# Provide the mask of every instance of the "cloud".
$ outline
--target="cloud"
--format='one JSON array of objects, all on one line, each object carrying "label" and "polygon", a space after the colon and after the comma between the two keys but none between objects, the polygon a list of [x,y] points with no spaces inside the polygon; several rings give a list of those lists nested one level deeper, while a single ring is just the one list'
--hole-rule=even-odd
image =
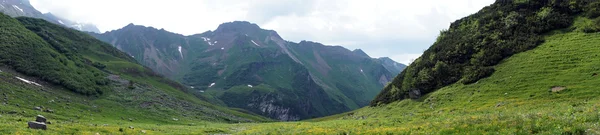
[{"label": "cloud", "polygon": [[386,56],[400,62],[407,63],[430,46],[434,41],[440,30],[448,28],[450,23],[465,16],[475,13],[480,9],[494,2],[494,0],[384,0],[260,0],[116,0],[30,0],[33,6],[43,12],[51,12],[57,15],[71,20],[96,24],[103,31],[118,29],[130,23],[161,28],[186,35],[194,34],[216,29],[220,23],[238,20],[245,20],[256,23],[263,28],[275,30],[285,39],[297,42],[304,40],[314,41],[332,45],[341,45],[350,49],[361,48],[371,56],[378,57]]}]

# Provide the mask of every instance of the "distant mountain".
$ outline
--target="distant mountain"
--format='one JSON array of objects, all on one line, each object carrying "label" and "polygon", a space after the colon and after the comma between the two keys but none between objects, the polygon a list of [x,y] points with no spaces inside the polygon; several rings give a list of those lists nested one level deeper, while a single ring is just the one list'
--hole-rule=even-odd
[{"label": "distant mountain", "polygon": [[208,31],[201,34],[186,36],[159,29],[131,24],[121,29],[112,31],[102,34],[91,34],[97,38],[109,43],[132,56],[141,63],[166,76],[179,81],[198,91],[204,92],[215,97],[214,103],[245,109],[262,115],[281,120],[297,120],[335,114],[365,106],[389,81],[403,69],[404,65],[391,61],[376,59],[370,57],[361,51],[351,51],[340,46],[328,46],[315,42],[303,41],[299,43],[290,42],[283,39],[275,31],[261,29],[258,25],[247,22],[236,21],[222,24],[214,31]]},{"label": "distant mountain", "polygon": [[98,33],[102,33],[101,32],[96,26],[92,24],[75,22],[71,21],[67,19],[61,18],[56,16],[51,13],[45,13],[44,16],[46,19],[57,24],[61,24],[61,25],[65,26],[81,31]]},{"label": "distant mountain", "polygon": [[393,73],[399,73],[404,69],[406,68],[406,65],[399,63],[393,60],[388,57],[384,57],[376,59],[378,60],[382,63],[384,67]]},{"label": "distant mountain", "polygon": [[99,29],[95,25],[91,24],[81,23],[75,22],[62,18],[56,16],[50,13],[44,14],[37,10],[30,4],[29,0],[3,0],[0,6],[0,12],[13,17],[23,16],[28,17],[45,19],[45,20],[53,23],[58,24],[71,28],[81,31],[93,32],[97,33],[101,33]]}]

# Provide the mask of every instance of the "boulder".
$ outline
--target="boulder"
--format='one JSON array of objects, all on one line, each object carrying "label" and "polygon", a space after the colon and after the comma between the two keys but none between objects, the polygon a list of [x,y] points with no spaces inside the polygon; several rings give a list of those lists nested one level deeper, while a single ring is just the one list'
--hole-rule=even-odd
[{"label": "boulder", "polygon": [[40,107],[35,107],[32,109],[41,111],[43,109]]},{"label": "boulder", "polygon": [[28,124],[29,128],[36,129],[41,129],[46,130],[47,128],[46,124],[41,122],[37,122],[31,121],[32,122],[28,122]]},{"label": "boulder", "polygon": [[37,115],[36,118],[36,122],[39,122],[44,123],[48,120],[43,116],[41,115]]}]

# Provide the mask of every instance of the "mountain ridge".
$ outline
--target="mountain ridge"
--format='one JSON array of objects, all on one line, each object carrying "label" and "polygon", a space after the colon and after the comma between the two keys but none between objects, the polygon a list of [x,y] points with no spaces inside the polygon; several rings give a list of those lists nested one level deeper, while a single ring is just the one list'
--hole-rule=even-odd
[{"label": "mountain ridge", "polygon": [[29,0],[3,0],[0,4],[0,12],[8,15],[12,17],[17,17],[21,16],[44,19],[55,24],[63,25],[64,26],[82,31],[86,31],[98,33],[101,33],[99,29],[95,25],[86,23],[81,23],[75,22],[56,16],[51,13],[42,13],[36,9],[30,4]]},{"label": "mountain ridge", "polygon": [[[216,30],[187,36],[150,27],[138,26],[131,24],[118,30],[114,30],[103,34],[91,34],[100,39],[109,43],[133,56],[142,63],[170,78],[177,80],[197,90],[208,93],[215,99],[213,103],[247,109],[259,114],[283,120],[296,120],[339,113],[366,105],[371,97],[375,96],[377,90],[390,80],[396,73],[389,72],[387,68],[395,68],[394,72],[399,72],[403,67],[385,67],[383,63],[376,59],[368,57],[367,53],[358,54],[340,46],[327,46],[319,43],[304,41],[297,43],[284,40],[276,31],[262,29],[258,25],[243,21],[235,21],[221,24]],[[288,101],[283,101],[284,97],[309,97],[302,92],[313,91],[313,97],[317,93],[321,93],[322,101],[311,101],[307,99],[300,100],[296,98],[290,99],[302,104],[296,105]],[[352,87],[353,82],[333,79],[337,77],[346,76],[354,78],[354,83],[361,82],[358,87]],[[235,98],[236,94],[237,98],[250,96],[258,100],[227,102]],[[293,83],[299,78],[310,78],[302,85]],[[325,107],[345,106],[341,108],[326,109],[317,104],[326,104]],[[299,70],[295,73],[281,68]],[[330,103],[341,103],[336,105]]]}]

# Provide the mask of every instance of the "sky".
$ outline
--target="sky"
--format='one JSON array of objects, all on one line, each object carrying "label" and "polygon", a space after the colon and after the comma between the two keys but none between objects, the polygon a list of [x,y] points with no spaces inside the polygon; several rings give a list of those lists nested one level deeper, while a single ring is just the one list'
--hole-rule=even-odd
[{"label": "sky", "polygon": [[261,28],[275,30],[286,40],[297,42],[304,40],[318,42],[328,45],[341,45],[351,50],[362,49],[372,57],[389,57],[398,62],[408,64],[418,57],[433,44],[440,31],[448,28],[451,22],[474,13],[486,6],[492,4],[495,0],[30,0],[31,4],[37,9],[44,13],[50,12],[58,16],[74,21],[94,24],[103,32],[121,28],[131,23],[153,27],[185,35],[190,35],[216,29],[220,23],[235,21],[247,21],[258,24]]}]

